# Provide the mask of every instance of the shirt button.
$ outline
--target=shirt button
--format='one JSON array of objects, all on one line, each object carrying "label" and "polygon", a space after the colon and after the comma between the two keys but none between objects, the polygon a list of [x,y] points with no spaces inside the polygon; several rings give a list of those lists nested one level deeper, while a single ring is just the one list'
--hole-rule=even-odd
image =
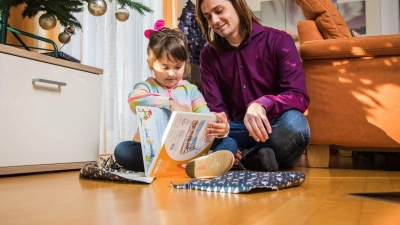
[{"label": "shirt button", "polygon": [[246,85],[243,85],[243,88],[246,88]]},{"label": "shirt button", "polygon": [[243,69],[243,66],[240,66],[241,69]]}]

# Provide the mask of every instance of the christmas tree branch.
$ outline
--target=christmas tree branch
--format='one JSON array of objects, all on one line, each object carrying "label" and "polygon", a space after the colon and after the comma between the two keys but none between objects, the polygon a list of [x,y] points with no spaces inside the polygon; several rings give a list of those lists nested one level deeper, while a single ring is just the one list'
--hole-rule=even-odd
[{"label": "christmas tree branch", "polygon": [[[22,13],[22,17],[25,18],[25,17],[32,18],[36,16],[40,12],[45,12],[55,15],[60,24],[65,27],[72,26],[79,29],[83,29],[80,23],[74,16],[73,13],[78,13],[84,11],[84,2],[89,3],[90,0],[0,0],[0,14],[6,14],[9,18],[11,7],[17,7],[18,5],[25,4],[26,6]],[[146,6],[141,3],[130,0],[116,0],[118,4],[122,7],[126,7],[127,6],[137,11],[140,15],[144,15],[146,11],[147,13],[153,12],[153,10]]]},{"label": "christmas tree branch", "polygon": [[128,0],[118,0],[118,4],[119,4],[123,7],[128,6],[133,9],[137,11],[139,14],[144,15],[146,11],[147,12],[154,12],[150,8],[146,6],[141,3],[136,2]]}]

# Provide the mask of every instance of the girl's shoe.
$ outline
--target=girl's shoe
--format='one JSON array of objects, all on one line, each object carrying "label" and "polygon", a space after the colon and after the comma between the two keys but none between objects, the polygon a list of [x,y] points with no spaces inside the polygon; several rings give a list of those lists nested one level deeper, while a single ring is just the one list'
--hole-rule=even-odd
[{"label": "girl's shoe", "polygon": [[234,161],[234,157],[231,151],[225,150],[219,150],[221,151],[214,152],[208,155],[203,156],[192,160],[186,165],[185,170],[187,175],[192,178],[214,178],[219,176],[224,173],[228,172],[232,168]]}]

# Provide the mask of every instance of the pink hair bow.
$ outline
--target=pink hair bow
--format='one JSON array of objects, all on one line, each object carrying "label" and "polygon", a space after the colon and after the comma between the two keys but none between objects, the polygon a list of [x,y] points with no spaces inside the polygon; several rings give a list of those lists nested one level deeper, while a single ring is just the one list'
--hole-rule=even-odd
[{"label": "pink hair bow", "polygon": [[163,29],[165,25],[165,21],[162,19],[160,19],[156,21],[154,25],[154,30],[150,29],[145,30],[144,34],[146,38],[149,38],[151,33],[155,31],[158,31],[162,29],[162,27]]}]

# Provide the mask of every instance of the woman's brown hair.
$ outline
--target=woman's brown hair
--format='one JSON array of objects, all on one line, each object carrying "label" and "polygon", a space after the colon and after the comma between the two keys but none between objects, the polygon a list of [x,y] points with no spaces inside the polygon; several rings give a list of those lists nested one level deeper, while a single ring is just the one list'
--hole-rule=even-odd
[{"label": "woman's brown hair", "polygon": [[[226,47],[227,47],[225,39],[220,36],[212,30],[203,14],[201,10],[201,5],[203,2],[203,0],[196,0],[196,8],[195,10],[196,14],[196,18],[209,45],[215,49],[219,53],[223,53]],[[260,19],[254,15],[250,8],[247,4],[245,0],[227,0],[232,4],[238,15],[240,21],[239,28],[240,33],[245,39],[249,37],[252,31],[252,22],[254,21],[260,24]]]}]

